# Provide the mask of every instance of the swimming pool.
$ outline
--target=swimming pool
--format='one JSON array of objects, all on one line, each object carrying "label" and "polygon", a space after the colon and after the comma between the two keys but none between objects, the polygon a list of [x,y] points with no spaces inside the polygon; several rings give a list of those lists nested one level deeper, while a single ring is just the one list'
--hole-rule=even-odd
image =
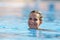
[{"label": "swimming pool", "polygon": [[6,18],[4,19],[3,17],[0,21],[0,40],[60,40],[60,27],[58,26],[60,26],[59,22],[47,22],[43,21],[43,24],[39,27],[42,28],[52,30],[56,30],[54,31],[47,31],[39,30],[31,29],[29,30],[28,28],[27,19],[23,20],[24,19],[12,18],[11,19],[9,18],[10,19]]}]

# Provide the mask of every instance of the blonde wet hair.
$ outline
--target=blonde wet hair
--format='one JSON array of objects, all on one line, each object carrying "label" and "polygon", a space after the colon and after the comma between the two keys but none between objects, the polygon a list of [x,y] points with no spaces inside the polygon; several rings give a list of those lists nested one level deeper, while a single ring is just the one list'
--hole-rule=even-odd
[{"label": "blonde wet hair", "polygon": [[31,12],[31,13],[35,13],[40,15],[39,19],[40,19],[41,22],[42,20],[42,14],[38,11],[34,10],[32,11]]}]

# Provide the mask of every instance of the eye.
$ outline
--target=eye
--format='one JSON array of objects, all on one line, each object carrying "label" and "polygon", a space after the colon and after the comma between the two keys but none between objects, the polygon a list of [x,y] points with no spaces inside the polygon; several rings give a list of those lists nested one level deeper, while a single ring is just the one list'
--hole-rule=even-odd
[{"label": "eye", "polygon": [[32,18],[29,18],[29,20],[32,20]]},{"label": "eye", "polygon": [[35,18],[34,21],[35,21],[39,20]]}]

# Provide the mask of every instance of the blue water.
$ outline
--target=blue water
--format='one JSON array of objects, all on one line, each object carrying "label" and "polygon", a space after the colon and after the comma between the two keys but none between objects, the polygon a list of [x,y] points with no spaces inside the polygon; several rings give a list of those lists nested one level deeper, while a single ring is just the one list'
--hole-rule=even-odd
[{"label": "blue water", "polygon": [[43,21],[43,22],[40,27],[41,28],[46,29],[53,30],[55,31],[47,31],[39,30],[31,29],[27,29],[29,28],[28,25],[28,19],[22,20],[24,19],[14,17],[10,18],[7,17],[7,18],[4,17],[0,19],[0,40],[60,40],[60,22],[58,21],[53,22],[49,22]]}]

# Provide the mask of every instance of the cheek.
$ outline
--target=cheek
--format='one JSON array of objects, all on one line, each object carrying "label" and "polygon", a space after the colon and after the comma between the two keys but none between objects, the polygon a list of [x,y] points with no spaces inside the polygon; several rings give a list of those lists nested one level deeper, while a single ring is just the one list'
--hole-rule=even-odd
[{"label": "cheek", "polygon": [[28,21],[28,25],[30,23],[29,19]]},{"label": "cheek", "polygon": [[28,22],[29,26],[31,23],[31,21],[29,19]]},{"label": "cheek", "polygon": [[39,22],[37,20],[34,24],[36,25],[34,26],[38,26],[39,24]]},{"label": "cheek", "polygon": [[37,21],[37,25],[40,25],[40,21]]},{"label": "cheek", "polygon": [[28,19],[28,23],[31,23],[30,19],[29,21]]}]

